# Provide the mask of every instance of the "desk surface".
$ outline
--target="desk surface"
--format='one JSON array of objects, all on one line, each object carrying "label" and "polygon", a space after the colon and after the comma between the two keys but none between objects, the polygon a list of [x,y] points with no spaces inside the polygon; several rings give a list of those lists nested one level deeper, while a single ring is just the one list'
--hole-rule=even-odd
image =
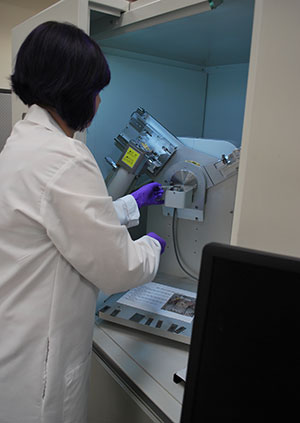
[{"label": "desk surface", "polygon": [[[188,360],[189,346],[175,341],[150,334],[106,321],[98,318],[94,331],[94,346],[98,353],[121,379],[126,379],[132,390],[146,402],[156,415],[161,416],[162,421],[176,423],[180,422],[181,411],[184,389],[184,383],[175,384],[173,380],[173,374],[187,366]],[[198,284],[185,278],[175,278],[162,273],[155,278],[155,282],[162,283],[195,292]]]},{"label": "desk surface", "polygon": [[176,385],[173,381],[173,376],[175,372],[187,366],[188,354],[189,346],[153,335],[152,335],[104,321],[99,319],[94,329],[94,346],[96,350],[105,360],[117,375],[124,380],[124,377],[129,382],[133,390],[136,390],[143,399],[156,414],[166,417],[165,421],[170,421],[176,423],[180,422],[181,407],[184,390],[184,385],[181,383]]}]

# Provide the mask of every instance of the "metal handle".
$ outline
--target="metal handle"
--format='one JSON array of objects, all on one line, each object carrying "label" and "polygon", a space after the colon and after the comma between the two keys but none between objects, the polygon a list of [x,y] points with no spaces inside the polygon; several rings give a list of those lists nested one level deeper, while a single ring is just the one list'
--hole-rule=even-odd
[{"label": "metal handle", "polygon": [[118,169],[118,167],[114,160],[111,157],[107,156],[106,155],[105,159],[108,164],[114,169]]}]

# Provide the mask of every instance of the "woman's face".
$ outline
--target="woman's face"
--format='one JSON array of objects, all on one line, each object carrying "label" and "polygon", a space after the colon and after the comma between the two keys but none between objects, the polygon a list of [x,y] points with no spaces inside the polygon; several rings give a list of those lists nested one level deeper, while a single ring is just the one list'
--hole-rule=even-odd
[{"label": "woman's face", "polygon": [[95,112],[94,117],[95,115],[96,114],[98,109],[101,102],[100,94],[99,93],[96,97],[95,102]]},{"label": "woman's face", "polygon": [[[96,114],[98,109],[101,102],[100,94],[98,94],[95,99],[94,115],[93,118],[94,118]],[[88,127],[90,126],[93,120],[92,118],[91,120],[87,126]]]}]

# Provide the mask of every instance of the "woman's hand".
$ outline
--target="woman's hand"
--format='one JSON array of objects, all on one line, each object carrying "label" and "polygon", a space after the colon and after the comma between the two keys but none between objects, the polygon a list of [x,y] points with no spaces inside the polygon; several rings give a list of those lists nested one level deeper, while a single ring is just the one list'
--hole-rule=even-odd
[{"label": "woman's hand", "polygon": [[131,194],[135,199],[139,208],[143,206],[156,205],[163,204],[164,202],[162,198],[164,191],[160,183],[153,182],[146,185],[145,185],[132,193]]}]

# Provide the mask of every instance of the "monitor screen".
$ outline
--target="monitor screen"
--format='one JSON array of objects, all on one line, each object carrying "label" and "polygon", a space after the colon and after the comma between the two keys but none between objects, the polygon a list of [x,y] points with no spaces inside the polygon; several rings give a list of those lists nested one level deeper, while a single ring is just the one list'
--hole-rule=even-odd
[{"label": "monitor screen", "polygon": [[214,243],[210,243],[203,249],[194,321],[182,412],[181,423],[242,422],[270,422],[279,417],[282,421],[299,421],[300,411],[300,350],[299,346],[300,328],[300,263],[299,259]]}]

